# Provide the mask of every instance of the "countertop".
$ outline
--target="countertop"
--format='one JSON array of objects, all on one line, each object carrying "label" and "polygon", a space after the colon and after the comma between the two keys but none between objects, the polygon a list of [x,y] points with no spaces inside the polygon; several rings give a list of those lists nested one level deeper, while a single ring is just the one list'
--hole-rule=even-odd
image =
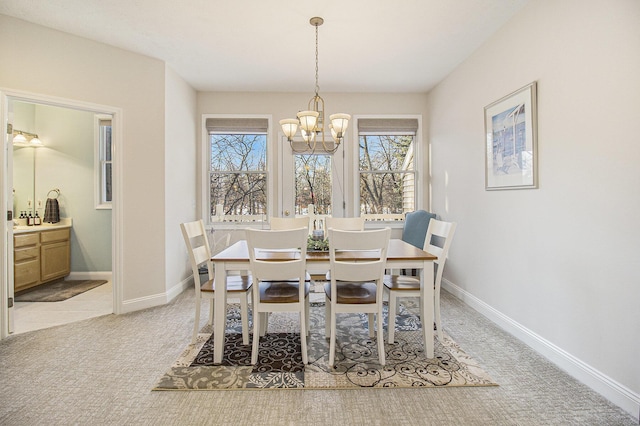
[{"label": "countertop", "polygon": [[72,218],[61,218],[59,223],[43,223],[40,225],[35,226],[17,225],[13,225],[13,233],[16,234],[26,233],[33,232],[38,232],[72,227]]}]

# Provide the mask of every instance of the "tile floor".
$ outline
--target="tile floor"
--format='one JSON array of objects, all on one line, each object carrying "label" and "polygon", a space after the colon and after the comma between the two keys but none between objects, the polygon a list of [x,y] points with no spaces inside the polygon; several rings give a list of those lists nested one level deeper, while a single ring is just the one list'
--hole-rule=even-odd
[{"label": "tile floor", "polygon": [[113,293],[111,280],[105,284],[69,299],[61,302],[16,302],[14,312],[14,334],[22,333],[69,323],[113,313]]}]

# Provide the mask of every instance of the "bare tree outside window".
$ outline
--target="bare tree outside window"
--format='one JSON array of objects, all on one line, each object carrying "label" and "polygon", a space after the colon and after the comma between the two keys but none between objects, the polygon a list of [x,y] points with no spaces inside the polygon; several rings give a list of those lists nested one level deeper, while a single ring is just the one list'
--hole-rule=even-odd
[{"label": "bare tree outside window", "polygon": [[413,159],[413,135],[361,135],[359,139],[360,199],[361,214],[397,214],[413,210],[415,205],[415,192],[414,188],[415,174]]},{"label": "bare tree outside window", "polygon": [[331,156],[319,154],[295,155],[295,204],[296,214],[307,214],[307,205],[314,204],[316,214],[331,214],[332,189],[331,172]]},{"label": "bare tree outside window", "polygon": [[266,215],[267,201],[266,189],[267,185],[266,160],[267,138],[265,134],[211,134],[210,139],[210,216],[216,215],[216,205],[223,205],[223,215]]}]

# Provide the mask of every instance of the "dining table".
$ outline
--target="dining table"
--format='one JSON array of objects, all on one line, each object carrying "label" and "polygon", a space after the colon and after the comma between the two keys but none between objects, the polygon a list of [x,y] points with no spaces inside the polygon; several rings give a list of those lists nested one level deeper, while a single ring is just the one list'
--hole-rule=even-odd
[{"label": "dining table", "polygon": [[[432,359],[434,355],[434,332],[433,328],[434,308],[434,261],[437,257],[400,239],[390,239],[388,247],[386,265],[386,269],[416,269],[420,279],[421,297],[424,303],[420,303],[426,355]],[[215,274],[214,323],[214,364],[222,364],[226,321],[227,293],[225,284],[229,271],[246,271],[250,269],[249,253],[246,240],[240,240],[210,258],[214,265]],[[318,251],[308,250],[306,255],[307,269],[318,270],[330,270],[330,257],[328,251]],[[367,253],[355,251],[343,251],[336,254],[336,258],[343,259],[367,261]],[[276,251],[257,253],[257,258],[286,260],[291,252]]]}]

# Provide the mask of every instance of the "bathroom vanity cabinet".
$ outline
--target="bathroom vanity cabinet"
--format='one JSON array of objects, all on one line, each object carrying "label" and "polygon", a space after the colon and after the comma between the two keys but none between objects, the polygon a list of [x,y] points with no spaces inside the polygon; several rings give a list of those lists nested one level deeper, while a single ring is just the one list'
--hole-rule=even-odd
[{"label": "bathroom vanity cabinet", "polygon": [[61,228],[47,227],[31,227],[27,232],[14,233],[14,288],[16,292],[67,276],[70,272],[70,227]]}]

